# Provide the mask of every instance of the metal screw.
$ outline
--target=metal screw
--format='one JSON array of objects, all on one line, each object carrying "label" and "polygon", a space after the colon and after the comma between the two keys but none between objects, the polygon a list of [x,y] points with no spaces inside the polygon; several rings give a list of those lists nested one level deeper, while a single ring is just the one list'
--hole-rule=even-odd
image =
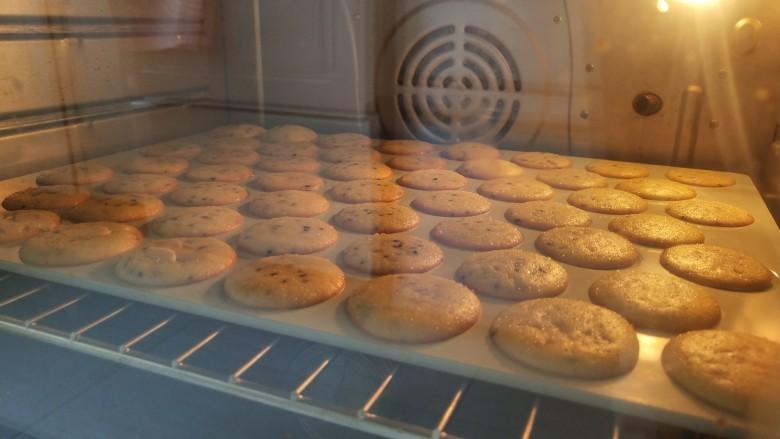
[{"label": "metal screw", "polygon": [[591,116],[590,115],[589,111],[585,110],[582,110],[580,113],[580,118],[583,119],[587,119]]},{"label": "metal screw", "polygon": [[725,69],[720,69],[718,72],[718,77],[723,78],[727,78],[728,74],[727,70]]},{"label": "metal screw", "polygon": [[720,126],[720,122],[718,120],[714,119],[713,119],[709,121],[709,124],[710,128],[717,128]]},{"label": "metal screw", "polygon": [[560,16],[557,15],[553,17],[553,22],[556,24],[560,24],[563,20],[564,19]]},{"label": "metal screw", "polygon": [[588,73],[593,72],[596,68],[594,64],[590,63],[589,63],[585,65],[585,69]]}]

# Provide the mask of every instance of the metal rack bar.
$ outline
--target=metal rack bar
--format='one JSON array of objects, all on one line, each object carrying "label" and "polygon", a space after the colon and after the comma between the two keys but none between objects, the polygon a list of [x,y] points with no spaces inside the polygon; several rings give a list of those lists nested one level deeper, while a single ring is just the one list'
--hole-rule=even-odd
[{"label": "metal rack bar", "polygon": [[316,379],[325,369],[329,364],[333,357],[329,356],[324,359],[318,367],[310,374],[291,392],[290,397],[292,399],[300,399],[303,393]]},{"label": "metal rack bar", "polygon": [[84,333],[111,319],[112,318],[123,312],[133,304],[131,303],[127,303],[121,307],[78,329],[69,333],[69,337],[72,341],[76,339]]},{"label": "metal rack bar", "polygon": [[432,439],[440,439],[444,433],[446,427],[463,395],[468,385],[468,381],[463,381],[451,400],[433,431],[431,435]]},{"label": "metal rack bar", "polygon": [[131,347],[144,339],[160,329],[166,325],[176,317],[176,314],[172,314],[171,316],[160,322],[152,326],[140,334],[132,338],[128,341],[119,346],[119,351],[125,353],[129,351]]},{"label": "metal rack bar", "polygon": [[538,411],[539,403],[539,398],[535,398],[532,406],[530,410],[521,438],[524,439],[530,439],[532,434],[535,423],[536,417]]},{"label": "metal rack bar", "polygon": [[42,290],[43,289],[49,286],[49,284],[45,284],[27,291],[1,302],[0,303],[0,307],[3,307],[13,303],[24,298]]},{"label": "metal rack bar", "polygon": [[375,391],[358,412],[358,418],[363,419],[369,418],[373,416],[370,412],[377,400],[378,400],[392,380],[397,372],[398,368],[396,366],[383,380],[382,382]]},{"label": "metal rack bar", "polygon": [[39,321],[55,313],[73,305],[77,303],[88,296],[89,296],[89,292],[76,298],[61,304],[53,308],[47,310],[25,321],[24,320],[24,325],[28,327],[34,325]]},{"label": "metal rack bar", "polygon": [[191,347],[181,354],[171,362],[171,367],[180,367],[189,357],[209,343],[223,331],[226,328],[223,326],[196,343]]},{"label": "metal rack bar", "polygon": [[249,369],[253,366],[261,359],[275,346],[279,339],[276,339],[267,345],[256,354],[248,361],[240,367],[229,377],[229,381],[233,383],[237,383],[241,381],[241,376]]}]

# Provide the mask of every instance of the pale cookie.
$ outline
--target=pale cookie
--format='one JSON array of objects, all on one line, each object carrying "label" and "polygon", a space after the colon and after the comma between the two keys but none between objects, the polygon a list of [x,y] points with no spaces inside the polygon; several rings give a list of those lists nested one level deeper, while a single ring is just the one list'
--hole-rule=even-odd
[{"label": "pale cookie", "polygon": [[616,161],[599,160],[589,163],[586,167],[587,170],[605,177],[618,178],[639,178],[648,176],[649,172],[647,168],[636,164]]},{"label": "pale cookie", "polygon": [[667,178],[674,181],[690,185],[706,187],[724,187],[731,186],[736,184],[736,179],[731,175],[726,173],[713,171],[693,169],[671,169],[666,174]]},{"label": "pale cookie", "polygon": [[490,330],[491,338],[499,349],[514,360],[541,370],[576,378],[601,379],[615,377],[631,371],[637,363],[639,351],[638,338],[631,324],[618,314],[610,310],[577,300],[558,298],[544,298],[521,302],[500,313],[494,321]]},{"label": "pale cookie", "polygon": [[157,219],[150,224],[150,229],[157,235],[164,238],[185,237],[204,237],[222,234],[236,229],[242,225],[244,221],[243,216],[234,210],[228,208],[212,206],[208,207],[194,207],[178,210],[167,214]]},{"label": "pale cookie", "polygon": [[345,287],[345,277],[340,268],[328,260],[317,256],[291,255],[281,255],[255,260],[237,268],[225,278],[224,287],[226,295],[231,299],[241,304],[257,308],[272,309],[296,309],[316,305],[340,294]]},{"label": "pale cookie", "polygon": [[685,200],[696,197],[696,191],[682,184],[663,179],[653,178],[644,178],[642,179],[630,180],[622,182],[616,185],[615,189],[621,190],[635,194],[643,198],[651,200],[668,201]]},{"label": "pale cookie", "polygon": [[259,221],[239,235],[237,241],[239,248],[250,253],[261,256],[267,256],[285,254],[309,254],[323,250],[335,244],[338,239],[338,233],[333,227],[318,219],[312,218],[300,218],[284,217]]},{"label": "pale cookie", "polygon": [[400,185],[415,189],[432,191],[461,189],[466,186],[468,182],[466,178],[455,172],[448,170],[442,170],[432,169],[430,170],[421,170],[410,172],[400,177],[397,181]]},{"label": "pale cookie", "polygon": [[265,191],[293,190],[310,191],[318,191],[324,187],[324,181],[319,177],[313,174],[293,172],[280,172],[276,173],[260,173],[250,184],[253,188]]},{"label": "pale cookie", "polygon": [[382,163],[366,162],[345,162],[331,165],[324,169],[323,176],[330,179],[344,181],[371,179],[380,180],[392,177],[393,173],[392,169]]},{"label": "pale cookie", "polygon": [[633,270],[612,272],[599,277],[589,288],[589,299],[595,304],[612,310],[620,314],[636,327],[669,333],[679,333],[697,329],[713,328],[720,321],[721,309],[713,294],[703,288],[668,274],[662,274]]},{"label": "pale cookie", "polygon": [[378,149],[383,153],[397,155],[424,155],[433,152],[435,148],[430,143],[414,140],[388,140],[382,142]]},{"label": "pale cookie", "polygon": [[593,212],[600,213],[621,215],[626,214],[639,213],[647,210],[648,206],[647,202],[640,197],[631,193],[609,188],[590,188],[576,191],[570,194],[567,199],[568,203],[581,209]]},{"label": "pale cookie", "polygon": [[381,154],[373,149],[358,147],[337,147],[324,150],[319,154],[319,158],[323,161],[331,163],[358,162],[364,162],[379,161],[381,158]]},{"label": "pale cookie", "polygon": [[447,164],[443,159],[433,156],[424,155],[422,156],[394,156],[387,161],[387,165],[395,169],[406,171],[410,171],[430,169],[447,169]]},{"label": "pale cookie", "polygon": [[158,157],[136,156],[123,161],[119,168],[124,172],[130,174],[140,173],[145,174],[159,174],[173,176],[177,176],[185,172],[189,166],[189,162],[185,159],[174,157]]},{"label": "pale cookie", "polygon": [[370,148],[372,145],[372,139],[364,135],[356,133],[338,133],[334,134],[327,134],[319,136],[316,141],[321,148],[357,147],[362,148]]},{"label": "pale cookie", "polygon": [[81,163],[60,168],[40,174],[36,179],[36,183],[41,186],[48,185],[87,185],[105,182],[114,175],[114,171],[109,167],[93,163]]},{"label": "pale cookie", "polygon": [[277,191],[262,193],[254,197],[246,206],[248,212],[257,217],[262,218],[291,217],[311,217],[319,215],[327,211],[330,206],[328,201],[323,197],[317,193],[304,191],[290,190]]},{"label": "pale cookie", "polygon": [[191,159],[201,153],[202,149],[197,143],[190,141],[172,141],[151,145],[138,149],[139,154],[149,157],[170,157],[187,159]]},{"label": "pale cookie", "polygon": [[314,142],[318,137],[316,133],[310,129],[299,125],[282,125],[269,129],[259,137],[265,142],[275,143],[286,142]]},{"label": "pale cookie", "polygon": [[521,175],[523,172],[522,168],[508,161],[500,159],[477,159],[466,161],[457,168],[457,172],[467,177],[476,179],[489,180],[505,177],[512,177]]},{"label": "pale cookie", "polygon": [[5,246],[15,244],[36,235],[53,230],[60,224],[60,219],[58,215],[54,213],[42,210],[19,210],[10,212],[0,212],[0,245]]},{"label": "pale cookie", "polygon": [[570,159],[553,153],[539,152],[520,152],[512,156],[510,160],[515,163],[523,167],[535,169],[562,169],[571,167],[572,163]]},{"label": "pale cookie", "polygon": [[43,266],[72,266],[88,264],[111,258],[127,252],[137,247],[141,242],[143,236],[137,228],[128,225],[104,222],[77,224],[65,224],[52,231],[42,233],[25,241],[20,249],[19,256],[24,263]]},{"label": "pale cookie", "polygon": [[218,138],[208,141],[204,146],[209,149],[230,150],[243,150],[252,151],[260,147],[261,143],[257,140],[253,138],[228,137]]},{"label": "pale cookie", "polygon": [[208,132],[208,135],[215,137],[230,137],[249,138],[253,138],[263,134],[266,130],[261,126],[253,124],[229,124],[231,125],[226,125],[215,128]]},{"label": "pale cookie", "polygon": [[493,159],[499,157],[499,152],[495,147],[482,143],[466,142],[448,146],[443,152],[443,156],[452,160],[464,161],[480,159]]},{"label": "pale cookie", "polygon": [[597,174],[588,171],[577,169],[554,169],[552,170],[545,170],[538,173],[536,178],[541,181],[553,187],[568,190],[578,190],[592,188],[607,187],[608,184],[605,178]]},{"label": "pale cookie", "polygon": [[524,177],[508,177],[491,180],[483,183],[477,188],[477,192],[486,197],[502,201],[521,203],[531,201],[539,201],[552,199],[554,195],[554,190],[548,185],[538,181],[530,177]]},{"label": "pale cookie", "polygon": [[716,201],[700,200],[701,199],[671,203],[667,206],[666,212],[670,215],[681,220],[697,224],[712,226],[727,227],[738,227],[750,225],[754,222],[754,218],[748,211],[726,203]]},{"label": "pale cookie", "polygon": [[221,206],[238,203],[244,200],[248,196],[248,192],[242,187],[238,185],[230,183],[214,182],[200,182],[196,183],[191,183],[181,186],[171,193],[168,198],[175,204],[182,206]]},{"label": "pale cookie", "polygon": [[360,329],[376,337],[396,342],[415,343],[427,343],[445,340],[457,336],[475,325],[481,315],[481,306],[477,297],[466,287],[448,279],[426,274],[400,274],[379,277],[368,282],[347,299],[346,308],[351,321]]},{"label": "pale cookie", "polygon": [[111,180],[102,186],[103,191],[110,194],[125,194],[134,193],[156,195],[160,195],[168,193],[175,189],[178,183],[176,179],[169,176],[157,174],[125,174],[116,176]]},{"label": "pale cookie", "polygon": [[401,199],[404,195],[404,190],[398,185],[391,181],[375,180],[357,180],[334,184],[328,192],[332,199],[339,202],[350,203],[387,202],[391,202]]},{"label": "pale cookie", "polygon": [[190,168],[184,176],[185,179],[192,181],[205,181],[231,183],[237,183],[244,182],[251,179],[254,175],[251,169],[245,166],[239,165],[203,165]]},{"label": "pale cookie", "polygon": [[454,278],[478,293],[509,300],[524,300],[556,296],[564,292],[568,285],[568,273],[561,265],[548,257],[522,250],[500,250],[474,254],[467,257],[457,270]]},{"label": "pale cookie", "polygon": [[2,207],[8,210],[38,209],[47,210],[54,210],[58,211],[71,208],[87,200],[91,196],[88,191],[77,186],[67,185],[51,185],[53,186],[32,187],[13,193],[4,199],[2,203]]},{"label": "pale cookie", "polygon": [[376,234],[369,237],[362,238],[348,245],[342,252],[342,259],[345,265],[357,271],[378,275],[397,273],[419,273],[428,271],[439,265],[443,259],[442,250],[432,242],[411,235],[397,234]]},{"label": "pale cookie", "polygon": [[403,205],[387,203],[370,203],[368,204],[360,204],[344,208],[331,218],[333,223],[345,230],[356,233],[372,234],[377,233],[397,233],[409,230],[417,226],[420,220],[417,214],[411,209]]},{"label": "pale cookie", "polygon": [[305,142],[298,143],[264,143],[258,150],[259,153],[264,156],[295,158],[303,158],[301,157],[313,158],[317,155],[318,151],[317,147],[313,143]]},{"label": "pale cookie", "polygon": [[172,286],[192,284],[214,277],[228,270],[236,260],[236,253],[229,245],[219,239],[209,238],[174,238],[170,239],[147,240],[137,249],[121,258],[115,266],[115,272],[120,279],[133,284],[144,286]]},{"label": "pale cookie", "polygon": [[780,344],[751,334],[718,330],[700,330],[685,333],[677,336],[667,343],[661,355],[661,362],[666,373],[676,383],[694,395],[721,408],[744,416],[754,422],[759,420],[776,422],[777,414],[780,409]]},{"label": "pale cookie", "polygon": [[523,235],[516,227],[503,221],[481,216],[447,220],[437,223],[431,230],[430,234],[437,241],[455,248],[479,251],[506,249],[519,245],[523,240]]},{"label": "pale cookie", "polygon": [[629,241],[617,234],[608,231],[587,227],[579,227],[565,226],[556,228],[540,233],[535,242],[536,248],[541,252],[559,261],[586,268],[599,269],[614,269],[625,268],[635,263],[639,258],[639,254]]},{"label": "pale cookie", "polygon": [[609,230],[619,234],[635,243],[656,248],[666,248],[675,245],[701,243],[705,241],[705,235],[696,227],[668,216],[647,213],[627,216],[614,219],[609,223]]},{"label": "pale cookie", "polygon": [[491,204],[487,199],[477,194],[471,192],[456,190],[443,190],[420,195],[412,201],[411,206],[416,209],[425,213],[438,216],[461,217],[478,215],[486,212],[490,210]]},{"label": "pale cookie", "polygon": [[261,157],[259,161],[254,165],[257,169],[269,172],[295,172],[316,173],[320,168],[320,162],[312,158],[304,157]]},{"label": "pale cookie", "polygon": [[771,287],[773,277],[771,272],[759,261],[737,250],[706,244],[690,244],[667,248],[662,253],[660,259],[661,265],[674,274],[691,281],[710,287],[736,291],[760,291]]},{"label": "pale cookie", "polygon": [[251,150],[233,149],[220,149],[210,149],[200,154],[197,158],[198,161],[205,164],[230,164],[251,166],[258,162],[260,157],[257,153]]},{"label": "pale cookie", "polygon": [[65,217],[74,222],[92,222],[96,221],[121,222],[139,221],[156,216],[164,209],[163,203],[157,198],[149,195],[139,194],[117,194],[113,195],[106,195],[94,196],[82,203],[70,209],[65,213]]},{"label": "pale cookie", "polygon": [[554,201],[530,201],[519,205],[510,207],[505,213],[505,217],[508,221],[521,226],[538,230],[548,230],[556,227],[567,226],[586,226],[590,225],[592,221],[588,213],[578,208]]}]

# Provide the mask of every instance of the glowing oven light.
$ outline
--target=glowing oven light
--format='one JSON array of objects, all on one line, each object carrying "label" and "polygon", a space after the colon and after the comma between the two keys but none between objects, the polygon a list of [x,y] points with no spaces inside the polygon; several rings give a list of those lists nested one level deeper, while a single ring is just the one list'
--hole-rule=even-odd
[{"label": "glowing oven light", "polygon": [[668,12],[670,8],[669,2],[675,2],[684,4],[695,5],[706,5],[713,4],[718,2],[718,0],[657,0],[656,6],[660,13],[664,13]]},{"label": "glowing oven light", "polygon": [[658,0],[657,3],[657,8],[661,13],[665,13],[669,11],[669,5],[666,0]]}]

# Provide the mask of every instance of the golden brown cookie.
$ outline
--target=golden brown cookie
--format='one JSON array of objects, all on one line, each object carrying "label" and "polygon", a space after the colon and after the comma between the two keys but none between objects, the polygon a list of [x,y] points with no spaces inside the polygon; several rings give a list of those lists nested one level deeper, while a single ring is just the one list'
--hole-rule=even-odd
[{"label": "golden brown cookie", "polygon": [[41,186],[56,185],[87,185],[105,182],[114,175],[114,171],[109,167],[93,163],[79,163],[59,168],[40,174],[36,179],[36,183]]},{"label": "golden brown cookie", "polygon": [[743,209],[723,202],[703,200],[698,199],[671,203],[666,207],[666,212],[670,215],[681,220],[697,224],[722,227],[738,227],[750,225],[754,222],[753,216],[747,211]]},{"label": "golden brown cookie", "polygon": [[643,178],[641,179],[630,180],[619,183],[614,188],[632,193],[646,199],[652,200],[667,201],[684,200],[696,197],[696,191],[682,184],[663,179],[653,178]]},{"label": "golden brown cookie", "polygon": [[75,222],[92,222],[96,221],[121,222],[139,221],[153,217],[161,213],[165,205],[157,198],[149,195],[137,194],[118,194],[114,195],[106,195],[94,196],[82,203],[70,209],[65,213],[65,217]]},{"label": "golden brown cookie", "polygon": [[265,142],[273,143],[286,142],[313,142],[317,140],[317,134],[310,129],[303,126],[290,124],[277,126],[268,130],[259,137]]},{"label": "golden brown cookie", "polygon": [[18,210],[9,212],[0,212],[0,245],[4,246],[13,245],[38,234],[54,230],[60,223],[60,219],[58,215],[54,213],[42,210]]},{"label": "golden brown cookie", "polygon": [[554,195],[554,190],[548,185],[538,181],[530,177],[522,177],[509,177],[490,180],[481,184],[477,189],[478,193],[486,197],[502,201],[521,203],[531,201],[550,200]]},{"label": "golden brown cookie", "polygon": [[305,142],[298,142],[292,143],[285,142],[281,143],[264,143],[257,151],[263,156],[294,158],[315,158],[318,152],[318,148],[313,143]]},{"label": "golden brown cookie", "polygon": [[381,158],[381,154],[373,149],[361,147],[333,147],[335,148],[326,149],[320,152],[319,157],[322,161],[333,163],[356,162],[364,162],[379,161]]},{"label": "golden brown cookie", "polygon": [[391,181],[381,180],[356,180],[352,181],[334,184],[328,192],[330,197],[335,201],[346,203],[389,202],[400,200],[404,195],[404,189],[398,185]]},{"label": "golden brown cookie", "polygon": [[639,213],[647,210],[648,206],[647,202],[638,196],[627,192],[609,188],[590,188],[576,191],[570,194],[567,199],[568,203],[581,209],[597,213],[614,214],[624,214]]},{"label": "golden brown cookie", "polygon": [[208,149],[233,150],[245,150],[252,151],[260,147],[260,142],[253,138],[229,137],[213,138],[203,145]]},{"label": "golden brown cookie", "polygon": [[244,221],[243,216],[234,210],[222,207],[206,206],[181,209],[168,213],[152,222],[149,227],[157,236],[166,238],[183,237],[204,237],[222,234],[236,229],[242,225]]},{"label": "golden brown cookie", "polygon": [[618,178],[639,178],[648,176],[649,172],[647,168],[636,164],[623,162],[600,160],[589,163],[586,167],[587,170],[605,177]]},{"label": "golden brown cookie", "polygon": [[134,193],[154,195],[158,196],[170,192],[176,188],[178,181],[174,178],[169,176],[158,174],[124,174],[116,176],[101,187],[103,191],[110,194],[130,194]]},{"label": "golden brown cookie", "polygon": [[254,197],[246,206],[247,211],[253,215],[260,218],[293,217],[311,217],[319,215],[325,212],[329,209],[330,205],[326,199],[317,193],[304,191],[290,190],[261,193]]},{"label": "golden brown cookie", "polygon": [[262,134],[267,130],[259,125],[246,123],[244,124],[235,124],[225,125],[215,128],[208,132],[208,135],[215,137],[228,137],[249,138],[253,138]]},{"label": "golden brown cookie", "polygon": [[270,157],[261,157],[259,161],[255,164],[255,167],[260,170],[270,172],[295,172],[316,173],[320,168],[320,162],[312,158],[304,157]]},{"label": "golden brown cookie", "polygon": [[752,257],[737,250],[708,244],[677,245],[666,249],[662,253],[660,259],[661,265],[674,274],[686,279],[703,285],[722,289],[738,291],[759,291],[771,287],[773,275],[762,263]]},{"label": "golden brown cookie", "polygon": [[293,172],[279,172],[275,173],[260,173],[250,184],[253,188],[264,191],[294,190],[309,191],[320,191],[324,186],[324,181],[319,177],[313,174]]},{"label": "golden brown cookie", "polygon": [[475,193],[459,190],[442,190],[423,194],[414,199],[411,204],[412,207],[422,212],[438,216],[458,217],[473,216],[481,214],[490,210],[491,204],[487,199]]},{"label": "golden brown cookie", "polygon": [[10,210],[37,209],[59,211],[73,207],[87,200],[91,196],[88,191],[77,186],[67,185],[51,185],[53,186],[32,187],[13,193],[4,199],[2,203],[3,208]]},{"label": "golden brown cookie", "polygon": [[177,176],[185,172],[189,166],[189,162],[185,159],[174,157],[151,157],[139,155],[125,160],[120,166],[121,170],[126,173],[131,174],[141,173],[144,174],[159,174],[173,176]]},{"label": "golden brown cookie", "polygon": [[590,225],[592,221],[588,213],[580,209],[559,202],[549,201],[529,201],[516,206],[513,206],[506,210],[505,216],[508,221],[521,226],[539,230],[547,230],[555,227],[568,226],[586,226]]},{"label": "golden brown cookie", "polygon": [[330,225],[316,218],[304,218],[280,217],[260,221],[251,226],[239,235],[237,241],[239,247],[243,250],[259,256],[265,256],[287,254],[311,254],[325,249],[336,243],[338,239],[338,232]]},{"label": "golden brown cookie", "polygon": [[350,147],[370,148],[373,142],[372,139],[362,134],[354,133],[338,133],[334,134],[330,134],[320,135],[317,139],[317,144],[322,148],[329,149],[327,148]]},{"label": "golden brown cookie", "polygon": [[400,177],[397,181],[400,185],[411,188],[421,190],[435,191],[444,190],[453,190],[460,189],[466,186],[468,182],[466,178],[455,172],[444,169],[427,169],[410,172]]},{"label": "golden brown cookie", "polygon": [[613,219],[608,225],[609,230],[617,233],[635,243],[651,247],[666,248],[675,245],[701,243],[705,241],[705,235],[696,227],[671,217],[663,215],[651,214],[637,214]]},{"label": "golden brown cookie", "polygon": [[423,170],[428,169],[446,169],[447,166],[445,161],[438,157],[426,155],[420,156],[394,156],[387,161],[387,165],[395,169],[407,171]]},{"label": "golden brown cookie", "polygon": [[537,175],[537,179],[555,188],[570,190],[578,190],[592,188],[597,188],[606,187],[608,184],[605,178],[597,174],[588,171],[576,169],[554,169],[541,171]]},{"label": "golden brown cookie", "polygon": [[666,177],[674,181],[690,185],[708,187],[724,187],[731,186],[736,184],[736,180],[733,176],[726,173],[720,172],[696,169],[673,169],[666,172]]},{"label": "golden brown cookie", "polygon": [[193,141],[180,140],[182,141],[171,141],[147,146],[139,149],[138,151],[140,155],[151,157],[172,157],[177,158],[190,159],[198,155],[202,150],[199,144]]},{"label": "golden brown cookie", "polygon": [[398,155],[424,155],[434,151],[433,145],[429,143],[415,140],[388,140],[382,142],[378,149],[384,153]]},{"label": "golden brown cookie", "polygon": [[195,166],[189,169],[184,178],[191,181],[202,182],[240,183],[251,179],[254,175],[251,169],[245,166],[239,165],[207,165]]},{"label": "golden brown cookie", "polygon": [[521,175],[523,171],[520,167],[508,161],[500,159],[476,159],[463,162],[457,169],[458,172],[467,177],[476,179],[489,180],[506,177],[512,177]]},{"label": "golden brown cookie", "polygon": [[52,231],[42,233],[26,240],[20,249],[19,256],[24,263],[42,266],[77,266],[97,262],[123,254],[137,247],[141,242],[143,236],[137,228],[123,224],[100,222],[93,223],[65,224]]},{"label": "golden brown cookie", "polygon": [[443,259],[443,255],[439,247],[431,242],[411,235],[401,234],[377,234],[359,239],[348,245],[342,252],[342,260],[346,266],[361,272],[379,275],[397,273],[419,273],[428,271],[439,265]]},{"label": "golden brown cookie", "polygon": [[203,152],[196,158],[200,163],[216,165],[219,164],[230,164],[250,166],[253,165],[259,161],[260,157],[257,153],[251,150],[235,149],[224,149],[214,148]]},{"label": "golden brown cookie", "polygon": [[572,164],[571,160],[563,156],[554,153],[536,152],[521,152],[511,156],[511,161],[523,167],[535,169],[562,169],[570,167]]},{"label": "golden brown cookie", "polygon": [[238,203],[244,200],[248,196],[248,192],[242,187],[236,184],[219,182],[212,182],[206,181],[186,184],[179,187],[167,197],[174,203],[181,206],[221,206]]},{"label": "golden brown cookie", "polygon": [[523,235],[516,227],[503,221],[481,216],[447,220],[437,223],[431,230],[430,235],[437,241],[452,247],[468,250],[484,251],[513,248],[523,242]]},{"label": "golden brown cookie", "polygon": [[559,261],[586,268],[599,269],[614,269],[625,268],[635,263],[639,258],[639,254],[629,241],[617,234],[603,230],[587,227],[580,227],[564,226],[542,232],[535,241],[536,248],[541,252]]},{"label": "golden brown cookie", "polygon": [[370,203],[350,206],[343,209],[331,218],[333,223],[345,230],[357,233],[371,234],[376,233],[398,233],[412,229],[418,225],[420,220],[417,214],[411,209],[403,205],[390,203]]},{"label": "golden brown cookie", "polygon": [[322,175],[330,179],[342,181],[362,180],[369,179],[380,180],[389,178],[393,176],[393,171],[386,164],[375,162],[345,162],[343,163],[333,164],[324,169]]},{"label": "golden brown cookie", "polygon": [[473,142],[466,142],[448,146],[443,152],[443,156],[452,160],[465,161],[479,159],[494,159],[499,157],[499,151],[494,147],[486,144]]}]

